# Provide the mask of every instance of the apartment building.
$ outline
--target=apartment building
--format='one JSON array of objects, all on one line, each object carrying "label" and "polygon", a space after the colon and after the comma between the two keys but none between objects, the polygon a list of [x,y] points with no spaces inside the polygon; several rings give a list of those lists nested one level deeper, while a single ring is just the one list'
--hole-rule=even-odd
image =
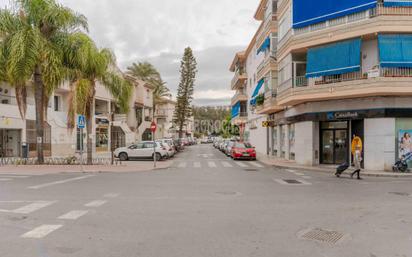
[{"label": "apartment building", "polygon": [[[256,112],[266,115],[270,124],[269,133],[259,135],[267,138],[268,154],[280,159],[293,160],[298,164],[311,165],[329,164],[333,165],[351,161],[351,141],[355,135],[363,140],[363,167],[369,170],[390,170],[395,161],[404,154],[411,152],[412,114],[412,19],[412,1],[396,0],[352,0],[348,1],[320,0],[279,0],[277,4],[278,36],[276,56],[278,73],[276,86],[272,88],[271,101],[267,101],[267,96],[258,99],[261,106]],[[253,99],[253,94],[248,97],[249,101]]]},{"label": "apartment building", "polygon": [[[98,156],[109,156],[111,149],[127,145],[137,141],[150,139],[152,135],[148,133],[153,116],[153,88],[142,81],[134,80],[134,87],[129,114],[120,114],[114,98],[103,85],[96,83],[96,94],[94,103],[93,138],[93,152]],[[21,119],[14,88],[2,83],[0,87],[0,157],[35,157],[37,140],[35,126],[35,117],[34,94],[32,85],[27,87],[27,113],[25,119]],[[61,157],[74,155],[82,149],[81,143],[83,138],[83,149],[86,150],[86,130],[82,135],[79,129],[68,129],[68,115],[71,90],[67,83],[56,90],[49,101],[47,119],[45,126],[45,137],[44,142],[45,156]]]},{"label": "apartment building", "polygon": [[267,120],[266,113],[277,109],[271,105],[275,98],[274,92],[277,86],[277,64],[276,60],[277,42],[277,1],[271,0],[261,0],[254,18],[262,23],[245,51],[237,53],[230,67],[230,71],[234,72],[234,77],[231,83],[231,89],[236,92],[231,101],[232,109],[232,123],[239,126],[241,137],[250,142],[255,146],[258,153],[263,154],[268,154],[272,151],[268,142],[270,129],[262,127],[262,122]]}]

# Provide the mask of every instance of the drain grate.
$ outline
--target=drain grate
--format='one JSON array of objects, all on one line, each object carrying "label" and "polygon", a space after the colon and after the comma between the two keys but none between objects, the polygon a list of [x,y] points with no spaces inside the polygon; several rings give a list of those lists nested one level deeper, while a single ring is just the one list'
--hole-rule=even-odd
[{"label": "drain grate", "polygon": [[337,231],[331,231],[318,228],[316,228],[308,231],[307,231],[301,235],[301,238],[326,243],[335,244],[339,242],[344,236],[345,235]]},{"label": "drain grate", "polygon": [[411,196],[411,194],[404,192],[389,192],[389,194],[391,194],[401,196]]},{"label": "drain grate", "polygon": [[299,181],[294,179],[283,179],[283,181],[289,184],[301,184],[303,183]]}]

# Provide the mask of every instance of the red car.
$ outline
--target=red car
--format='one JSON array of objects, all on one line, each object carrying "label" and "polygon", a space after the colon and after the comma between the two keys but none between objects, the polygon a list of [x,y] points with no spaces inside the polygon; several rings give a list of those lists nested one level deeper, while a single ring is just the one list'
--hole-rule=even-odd
[{"label": "red car", "polygon": [[247,143],[237,142],[233,145],[231,152],[231,157],[235,160],[241,159],[250,160],[256,160],[256,152],[254,147]]}]

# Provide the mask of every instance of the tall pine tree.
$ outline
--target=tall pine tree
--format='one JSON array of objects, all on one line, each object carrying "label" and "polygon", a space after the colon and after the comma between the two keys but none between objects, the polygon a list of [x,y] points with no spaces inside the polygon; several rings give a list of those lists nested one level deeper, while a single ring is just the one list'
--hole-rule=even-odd
[{"label": "tall pine tree", "polygon": [[184,50],[184,55],[182,60],[180,69],[181,77],[177,94],[177,101],[173,119],[174,123],[177,127],[179,135],[179,139],[183,137],[183,129],[186,124],[186,120],[192,116],[191,103],[193,99],[194,86],[197,70],[197,63],[192,50],[189,46]]}]

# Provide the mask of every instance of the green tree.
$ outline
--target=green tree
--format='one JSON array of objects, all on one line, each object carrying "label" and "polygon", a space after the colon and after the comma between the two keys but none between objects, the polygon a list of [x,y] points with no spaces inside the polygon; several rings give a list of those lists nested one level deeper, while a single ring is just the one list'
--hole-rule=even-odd
[{"label": "green tree", "polygon": [[[74,33],[82,29],[87,30],[87,19],[74,11],[55,2],[55,0],[12,0],[13,7],[9,9],[0,9],[0,43],[0,58],[2,79],[15,87],[20,111],[24,118],[25,112],[25,88],[32,80],[34,85],[36,118],[36,136],[44,141],[44,124],[47,113],[48,101],[54,90],[70,75],[63,61],[64,52],[69,52],[69,49],[65,49],[68,38]],[[44,163],[43,143],[37,143],[37,155],[38,163]]]},{"label": "green tree", "polygon": [[174,115],[174,122],[177,126],[180,139],[183,135],[183,129],[188,118],[191,117],[192,113],[191,103],[193,99],[194,85],[196,77],[197,69],[197,63],[192,50],[189,46],[184,50],[184,55],[181,64],[180,70],[181,76],[177,94],[177,101],[175,110]]},{"label": "green tree", "polygon": [[116,63],[114,55],[109,49],[99,49],[91,39],[85,34],[79,33],[71,38],[71,45],[75,50],[72,55],[65,56],[72,72],[72,93],[68,115],[69,127],[74,129],[75,121],[74,122],[76,113],[86,115],[87,139],[87,164],[91,165],[93,157],[93,142],[91,136],[93,132],[94,104],[97,83],[101,83],[112,95],[117,100],[117,104],[121,112],[126,113],[130,110],[128,105],[131,94],[131,84],[123,78],[122,74],[116,70]]}]

